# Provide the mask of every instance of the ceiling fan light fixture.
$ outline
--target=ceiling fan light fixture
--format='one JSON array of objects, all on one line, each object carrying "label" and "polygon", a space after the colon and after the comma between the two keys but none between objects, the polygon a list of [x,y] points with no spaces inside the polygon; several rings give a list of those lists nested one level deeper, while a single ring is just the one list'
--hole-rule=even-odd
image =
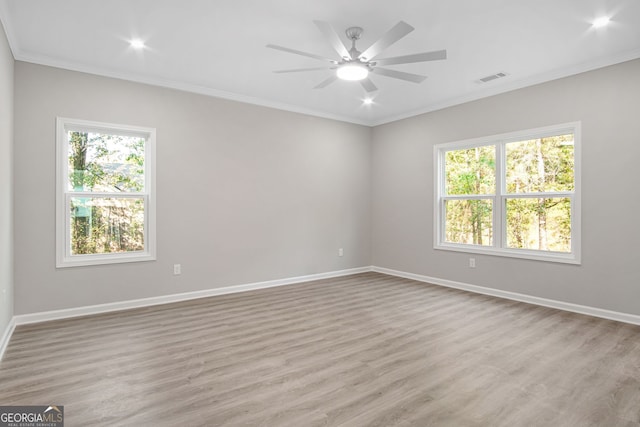
[{"label": "ceiling fan light fixture", "polygon": [[343,80],[352,81],[358,81],[367,78],[369,71],[365,64],[357,63],[347,63],[338,67],[336,73],[337,77]]}]

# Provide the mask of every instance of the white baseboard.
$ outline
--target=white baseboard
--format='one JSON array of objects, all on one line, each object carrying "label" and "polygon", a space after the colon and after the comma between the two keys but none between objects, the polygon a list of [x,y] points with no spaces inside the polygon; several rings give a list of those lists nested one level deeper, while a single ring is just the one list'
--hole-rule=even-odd
[{"label": "white baseboard", "polygon": [[317,280],[339,277],[371,271],[457,289],[558,309],[631,324],[640,325],[640,316],[559,301],[506,291],[438,278],[373,266],[363,267],[324,273],[224,287],[192,292],[118,302],[14,316],[7,327],[0,341],[0,359],[1,361],[12,334],[17,325],[28,324],[83,316],[170,303],[220,295],[301,283]]},{"label": "white baseboard", "polygon": [[5,351],[7,347],[16,325],[15,321],[15,317],[12,317],[4,332],[0,341],[0,362],[4,355]]},{"label": "white baseboard", "polygon": [[640,316],[570,303],[501,290],[438,278],[373,266],[371,271],[433,284],[467,291],[536,305],[558,309],[626,323],[640,325]]},{"label": "white baseboard", "polygon": [[345,276],[372,271],[370,266],[364,267],[295,277],[224,287],[184,293],[125,301],[81,307],[13,316],[14,325],[21,325],[90,315],[170,303],[226,294],[241,292],[280,286],[302,283],[317,280]]}]

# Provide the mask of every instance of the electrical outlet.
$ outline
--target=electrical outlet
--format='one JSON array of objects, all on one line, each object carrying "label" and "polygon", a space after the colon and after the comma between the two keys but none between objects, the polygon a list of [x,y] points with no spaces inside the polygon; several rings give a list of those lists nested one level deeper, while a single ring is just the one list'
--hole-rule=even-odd
[{"label": "electrical outlet", "polygon": [[173,274],[176,275],[180,275],[181,273],[181,264],[174,264],[173,269]]},{"label": "electrical outlet", "polygon": [[469,258],[469,267],[471,268],[475,268],[476,266],[476,262],[475,258]]},{"label": "electrical outlet", "polygon": [[339,248],[338,251],[338,256],[341,257],[345,254],[344,253],[343,248]]}]

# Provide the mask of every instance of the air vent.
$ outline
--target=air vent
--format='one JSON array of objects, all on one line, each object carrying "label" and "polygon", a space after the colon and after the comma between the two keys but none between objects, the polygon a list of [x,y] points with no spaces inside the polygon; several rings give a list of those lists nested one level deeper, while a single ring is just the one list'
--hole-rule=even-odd
[{"label": "air vent", "polygon": [[494,80],[506,77],[508,74],[504,72],[500,72],[498,73],[486,76],[475,81],[479,84],[487,83]]}]

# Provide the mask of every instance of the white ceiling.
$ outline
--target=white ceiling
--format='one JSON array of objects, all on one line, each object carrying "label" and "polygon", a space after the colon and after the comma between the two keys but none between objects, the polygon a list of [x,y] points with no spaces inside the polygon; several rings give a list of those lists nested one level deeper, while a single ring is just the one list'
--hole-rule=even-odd
[{"label": "white ceiling", "polygon": [[[154,84],[367,125],[374,125],[608,65],[640,57],[640,0],[630,0],[239,0],[0,0],[0,16],[16,59],[31,62]],[[414,27],[414,31],[385,51],[384,57],[444,49],[448,51],[448,60],[387,67],[398,70],[427,75],[427,81],[417,84],[375,75],[371,78],[380,89],[373,95],[374,104],[367,107],[361,103],[367,94],[357,82],[338,81],[323,89],[312,88],[329,76],[330,70],[275,75],[274,70],[323,66],[322,61],[265,48],[265,44],[276,44],[337,59],[337,55],[314,24],[314,19],[329,22],[348,45],[344,30],[350,26],[362,26],[365,31],[357,46],[361,52],[402,19]],[[481,77],[504,71],[509,76],[483,85],[476,82]],[[590,22],[603,14],[611,17],[610,26],[593,29]],[[144,39],[147,48],[136,52],[128,43],[131,38]]]}]

